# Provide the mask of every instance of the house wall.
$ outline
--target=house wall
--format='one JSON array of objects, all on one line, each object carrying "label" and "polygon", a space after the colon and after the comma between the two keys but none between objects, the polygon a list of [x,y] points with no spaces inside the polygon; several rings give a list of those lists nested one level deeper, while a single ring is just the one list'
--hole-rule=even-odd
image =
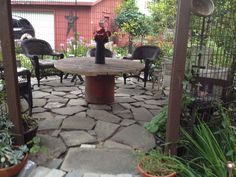
[{"label": "house wall", "polygon": [[[71,12],[78,17],[76,24],[76,31],[90,43],[90,40],[93,39],[93,32],[98,28],[98,24],[101,19],[107,19],[108,25],[108,29],[111,30],[111,24],[113,23],[115,16],[115,8],[117,7],[121,0],[98,0],[90,5],[74,5],[70,3],[69,5],[65,3],[63,5],[62,3],[51,5],[53,4],[47,4],[47,1],[44,1],[39,4],[30,3],[26,4],[12,4],[12,10],[18,12],[16,11],[27,12],[35,12],[35,14],[42,12],[53,12],[54,16],[54,38],[55,40],[53,45],[57,50],[61,49],[61,44],[66,45],[69,38],[73,37],[72,29],[67,37],[66,35],[68,22],[65,16],[68,16]],[[39,21],[37,22],[42,24],[45,22]],[[34,30],[40,30],[39,28]],[[47,36],[45,33],[45,37]]]}]

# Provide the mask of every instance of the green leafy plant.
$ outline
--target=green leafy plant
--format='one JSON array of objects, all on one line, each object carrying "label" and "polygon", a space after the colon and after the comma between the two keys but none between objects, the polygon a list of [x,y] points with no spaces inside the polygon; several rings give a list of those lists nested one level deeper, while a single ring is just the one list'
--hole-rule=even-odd
[{"label": "green leafy plant", "polygon": [[12,166],[18,164],[24,157],[28,150],[27,146],[18,146],[20,147],[13,146],[12,138],[11,135],[10,130],[13,126],[14,125],[10,122],[6,112],[1,109],[2,108],[1,106],[0,123],[0,140],[1,138],[0,145],[0,168],[4,168]]},{"label": "green leafy plant", "polygon": [[27,142],[27,145],[30,145],[31,147],[29,151],[31,154],[37,154],[38,152],[42,152],[46,153],[48,152],[48,148],[45,146],[43,146],[39,143],[41,143],[41,141],[40,137],[36,137],[38,136],[34,137],[31,141]]},{"label": "green leafy plant", "polygon": [[[213,133],[207,124],[200,122],[199,125],[195,126],[194,131],[193,137],[188,133],[182,129],[182,131],[185,141],[184,141],[189,153],[189,158],[193,159],[196,165],[193,167],[196,169],[204,176],[227,177],[227,169],[226,165],[228,161],[236,162],[235,150],[235,146],[236,128],[231,125],[226,128],[229,130],[223,130],[218,134]],[[233,143],[229,140],[234,139]]]},{"label": "green leafy plant", "polygon": [[166,129],[167,117],[168,107],[166,106],[161,109],[160,113],[153,117],[151,121],[146,123],[144,124],[146,125],[144,125],[146,129],[150,132],[155,134],[160,137],[164,139],[165,135],[164,136]]}]

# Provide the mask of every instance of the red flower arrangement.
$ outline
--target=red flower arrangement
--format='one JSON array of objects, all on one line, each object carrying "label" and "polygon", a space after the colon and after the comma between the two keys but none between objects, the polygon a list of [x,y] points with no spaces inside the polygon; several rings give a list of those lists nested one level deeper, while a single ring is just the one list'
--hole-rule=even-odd
[{"label": "red flower arrangement", "polygon": [[105,43],[109,41],[110,40],[108,40],[111,35],[111,32],[110,31],[106,31],[104,28],[100,28],[102,29],[96,31],[95,33],[94,31],[94,39],[96,42],[101,41]]}]

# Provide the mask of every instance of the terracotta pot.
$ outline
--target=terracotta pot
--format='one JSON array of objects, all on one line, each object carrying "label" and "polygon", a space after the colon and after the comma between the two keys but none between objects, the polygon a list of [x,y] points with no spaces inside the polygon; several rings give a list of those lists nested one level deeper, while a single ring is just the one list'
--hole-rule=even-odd
[{"label": "terracotta pot", "polygon": [[[160,177],[162,176],[157,176],[146,173],[140,166],[141,165],[137,164],[137,169],[142,177]],[[170,174],[163,177],[176,177],[176,172],[174,172]]]},{"label": "terracotta pot", "polygon": [[28,154],[26,154],[22,161],[18,164],[7,168],[0,168],[0,177],[12,177],[18,174],[25,165],[28,159]]}]

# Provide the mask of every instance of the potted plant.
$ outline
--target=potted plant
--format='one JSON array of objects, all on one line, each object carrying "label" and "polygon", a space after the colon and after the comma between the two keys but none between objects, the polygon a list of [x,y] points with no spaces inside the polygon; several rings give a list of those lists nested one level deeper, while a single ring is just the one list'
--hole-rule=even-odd
[{"label": "potted plant", "polygon": [[137,169],[142,177],[175,177],[176,175],[175,169],[176,165],[175,161],[170,157],[166,155],[162,154],[159,151],[155,150],[154,150],[147,153],[142,153],[139,155],[138,156],[138,160]]},{"label": "potted plant", "polygon": [[36,138],[36,134],[38,129],[38,121],[30,116],[26,114],[23,114],[22,116],[23,124],[24,136],[25,144],[26,142],[29,146],[31,145],[27,143],[30,142],[35,136]]},{"label": "potted plant", "polygon": [[13,125],[9,120],[7,114],[4,110],[5,109],[3,105],[0,105],[1,112],[0,115],[0,140],[1,138],[0,145],[0,176],[3,177],[10,177],[14,176],[19,173],[26,163],[28,159],[28,149],[26,145],[22,146],[14,146],[13,144],[11,135],[10,130],[11,129]]}]

